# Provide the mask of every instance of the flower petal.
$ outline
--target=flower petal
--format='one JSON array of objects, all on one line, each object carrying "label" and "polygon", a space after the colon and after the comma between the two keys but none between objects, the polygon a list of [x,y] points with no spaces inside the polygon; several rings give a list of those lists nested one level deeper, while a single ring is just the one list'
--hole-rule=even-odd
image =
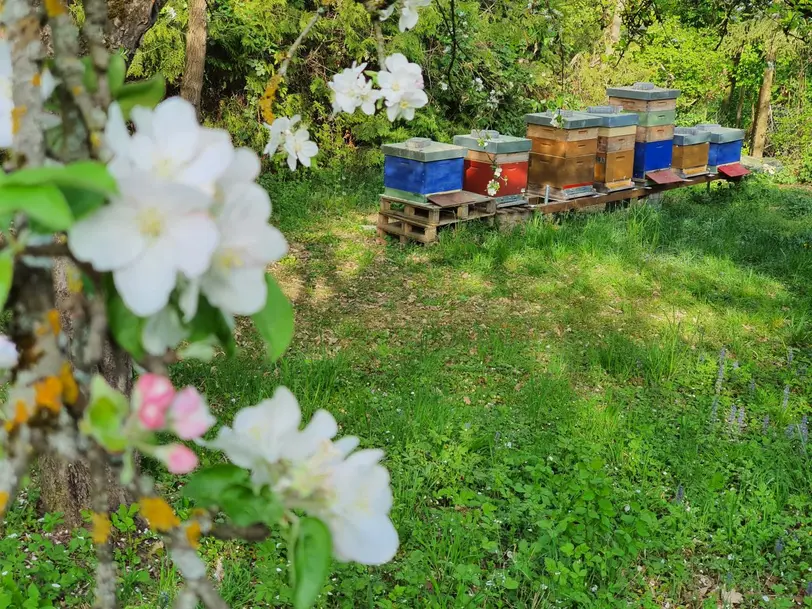
[{"label": "flower petal", "polygon": [[215,222],[207,214],[192,214],[174,219],[167,231],[167,237],[172,243],[172,251],[170,260],[174,261],[178,269],[191,279],[201,276],[210,266],[212,256],[217,247],[219,236]]},{"label": "flower petal", "polygon": [[114,271],[114,280],[116,288],[127,306],[132,312],[141,317],[148,317],[158,312],[166,306],[177,279],[177,271],[175,266],[166,262],[172,260],[173,252],[173,245],[166,237],[158,240],[145,249],[139,258],[131,264],[125,267]]},{"label": "flower petal", "polygon": [[201,281],[201,289],[212,305],[234,315],[252,315],[260,311],[264,307],[267,297],[267,287],[264,267],[250,268],[235,269],[225,273],[210,273],[205,275]]},{"label": "flower petal", "polygon": [[147,246],[146,242],[139,231],[136,220],[136,210],[121,201],[115,201],[111,204],[100,208],[92,214],[74,224],[68,233],[68,244],[73,255],[82,262],[89,262],[95,270],[106,271],[119,269],[134,262]]}]

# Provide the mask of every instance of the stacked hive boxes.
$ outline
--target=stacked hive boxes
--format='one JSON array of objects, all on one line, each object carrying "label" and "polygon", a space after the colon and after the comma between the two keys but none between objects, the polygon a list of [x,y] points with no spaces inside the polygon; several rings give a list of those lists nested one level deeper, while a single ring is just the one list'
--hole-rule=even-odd
[{"label": "stacked hive boxes", "polygon": [[528,193],[535,195],[565,200],[594,194],[593,182],[597,148],[599,117],[580,112],[561,110],[553,112],[546,112],[526,115],[527,135],[532,144],[528,174]]},{"label": "stacked hive boxes", "polygon": [[635,180],[646,180],[650,173],[670,169],[672,160],[673,137],[676,112],[676,100],[680,93],[678,90],[661,88],[651,83],[636,83],[629,87],[609,88],[607,91],[610,105],[623,107],[626,111],[636,112],[639,118],[636,136],[634,175]]},{"label": "stacked hive boxes", "polygon": [[749,173],[740,165],[743,143],[745,134],[743,130],[723,127],[717,124],[698,124],[696,129],[708,132],[710,136],[710,143],[708,163],[709,170],[714,173],[720,172],[730,177],[738,177]]},{"label": "stacked hive boxes", "polygon": [[685,179],[708,173],[708,164],[710,141],[710,132],[694,128],[676,127],[674,136],[673,157],[672,165],[678,176]]},{"label": "stacked hive boxes", "polygon": [[426,204],[430,195],[460,191],[463,187],[464,158],[469,150],[459,146],[435,142],[426,138],[413,138],[403,143],[382,145],[382,150],[385,156],[384,173],[385,196]]},{"label": "stacked hive boxes", "polygon": [[599,106],[587,108],[587,113],[599,117],[601,122],[598,131],[597,152],[594,176],[595,188],[602,192],[612,192],[633,187],[633,175],[634,155],[638,118],[634,113],[624,113],[619,106]]},{"label": "stacked hive boxes", "polygon": [[527,188],[529,156],[531,141],[525,138],[503,135],[496,131],[472,131],[471,135],[458,135],[454,137],[454,144],[468,149],[464,167],[465,171],[463,187],[467,191],[487,196],[494,193],[493,186],[498,185],[495,195],[498,207],[525,203],[523,196]]}]

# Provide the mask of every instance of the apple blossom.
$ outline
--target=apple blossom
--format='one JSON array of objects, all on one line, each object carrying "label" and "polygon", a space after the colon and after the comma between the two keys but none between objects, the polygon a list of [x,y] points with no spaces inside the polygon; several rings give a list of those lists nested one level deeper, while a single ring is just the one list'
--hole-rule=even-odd
[{"label": "apple blossom", "polygon": [[7,370],[14,368],[17,365],[19,356],[15,343],[6,336],[4,335],[0,335],[0,369]]},{"label": "apple blossom", "polygon": [[76,223],[69,231],[69,248],[78,260],[89,263],[98,271],[112,271],[116,288],[127,306],[136,315],[147,317],[157,313],[166,306],[180,274],[189,279],[198,278],[207,270],[219,239],[216,224],[207,212],[213,202],[210,197],[188,185],[160,180],[141,170],[117,181],[120,192],[112,201]]},{"label": "apple blossom", "polygon": [[189,473],[197,467],[198,463],[198,458],[192,450],[181,444],[172,444],[159,447],[152,451],[153,456],[165,464],[169,472],[173,474],[180,475]]},{"label": "apple blossom", "polygon": [[206,403],[202,396],[193,387],[188,387],[177,393],[169,409],[169,427],[181,440],[191,440],[199,438],[214,425],[216,419],[212,416]]},{"label": "apple blossom", "polygon": [[328,85],[334,92],[333,113],[343,112],[351,114],[360,106],[363,112],[368,115],[374,114],[377,100],[381,98],[381,92],[373,88],[373,83],[364,77],[363,71],[367,66],[366,62],[358,67],[354,62],[352,68],[347,68],[340,73],[335,75]]},{"label": "apple blossom", "polygon": [[120,107],[115,103],[110,106],[104,141],[108,154],[112,157],[108,169],[118,180],[139,173],[143,179],[144,173],[190,186],[213,195],[214,184],[225,172],[232,162],[234,151],[229,134],[223,130],[205,128],[199,125],[194,105],[178,97],[172,97],[160,103],[153,111],[139,106],[133,109],[131,117],[136,129],[132,137],[128,133]]},{"label": "apple blossom", "polygon": [[311,167],[311,158],[318,153],[318,146],[309,139],[309,133],[307,129],[301,128],[291,135],[287,137],[284,146],[285,151],[288,155],[288,165],[293,172],[296,168],[298,162],[307,167]]},{"label": "apple blossom", "polygon": [[173,349],[189,336],[189,332],[183,325],[177,311],[172,306],[167,306],[157,313],[148,318],[142,332],[142,344],[147,353],[156,356],[163,356],[169,349]]},{"label": "apple blossom", "polygon": [[283,117],[276,118],[272,124],[264,124],[270,133],[270,137],[269,142],[264,150],[264,153],[273,156],[277,151],[280,146],[283,146],[287,138],[293,135],[293,128],[301,119],[300,115],[295,115],[291,118]]},{"label": "apple blossom", "polygon": [[251,470],[254,484],[268,484],[288,509],[300,509],[323,520],[332,533],[336,558],[373,565],[385,563],[394,556],[398,546],[398,535],[388,516],[393,501],[388,471],[378,463],[384,454],[380,450],[364,450],[353,453],[358,444],[358,438],[347,437],[332,441],[337,432],[336,420],[327,411],[317,411],[308,425],[300,432],[301,412],[295,397],[286,388],[279,388],[271,399],[240,411],[235,418],[233,427],[223,427],[209,447],[221,449],[234,464]]},{"label": "apple blossom", "polygon": [[378,74],[378,81],[387,109],[387,116],[391,122],[400,117],[410,120],[414,117],[415,109],[425,106],[429,101],[424,89],[422,70],[418,64],[411,63],[399,52],[388,57],[385,61],[385,70],[381,70]]},{"label": "apple blossom", "polygon": [[151,373],[147,373],[139,377],[133,388],[133,404],[139,420],[145,429],[155,431],[163,429],[166,423],[166,415],[175,397],[175,390],[168,378]]},{"label": "apple blossom", "polygon": [[413,29],[417,25],[419,17],[417,9],[421,7],[426,7],[430,5],[431,0],[403,0],[402,3],[399,24],[399,28],[401,32]]}]

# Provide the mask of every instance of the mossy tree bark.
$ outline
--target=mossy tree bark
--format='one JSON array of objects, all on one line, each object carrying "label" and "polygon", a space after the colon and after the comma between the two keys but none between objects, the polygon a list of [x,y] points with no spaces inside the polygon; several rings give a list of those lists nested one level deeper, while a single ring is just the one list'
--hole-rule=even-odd
[{"label": "mossy tree bark", "polygon": [[181,96],[194,105],[199,114],[200,102],[203,84],[206,53],[207,31],[206,0],[189,0],[189,18],[186,45],[186,61],[181,90]]},{"label": "mossy tree bark", "polygon": [[138,47],[144,34],[154,24],[158,14],[165,4],[167,0],[107,0],[110,28],[108,32],[108,42],[111,49],[124,48],[130,60]]},{"label": "mossy tree bark", "polygon": [[771,104],[771,96],[775,67],[776,54],[774,48],[767,52],[766,63],[755,116],[752,141],[752,156],[756,158],[762,158],[766,144],[767,134]]}]

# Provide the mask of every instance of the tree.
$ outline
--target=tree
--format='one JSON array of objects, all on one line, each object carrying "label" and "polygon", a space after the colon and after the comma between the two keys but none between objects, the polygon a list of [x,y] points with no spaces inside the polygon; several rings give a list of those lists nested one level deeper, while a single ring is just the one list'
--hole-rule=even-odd
[{"label": "tree", "polygon": [[168,0],[107,0],[109,19],[109,29],[107,35],[108,46],[112,49],[124,49],[128,57],[132,58],[139,45],[144,34],[153,25],[158,14]]},{"label": "tree", "polygon": [[772,42],[770,48],[767,52],[763,78],[756,108],[756,114],[753,127],[752,146],[751,155],[756,158],[762,158],[764,153],[767,137],[768,126],[771,106],[772,88],[775,70],[776,51]]},{"label": "tree", "polygon": [[201,96],[203,84],[206,53],[207,29],[206,0],[189,0],[189,19],[186,46],[186,61],[181,90],[181,97],[192,103],[199,113]]}]

